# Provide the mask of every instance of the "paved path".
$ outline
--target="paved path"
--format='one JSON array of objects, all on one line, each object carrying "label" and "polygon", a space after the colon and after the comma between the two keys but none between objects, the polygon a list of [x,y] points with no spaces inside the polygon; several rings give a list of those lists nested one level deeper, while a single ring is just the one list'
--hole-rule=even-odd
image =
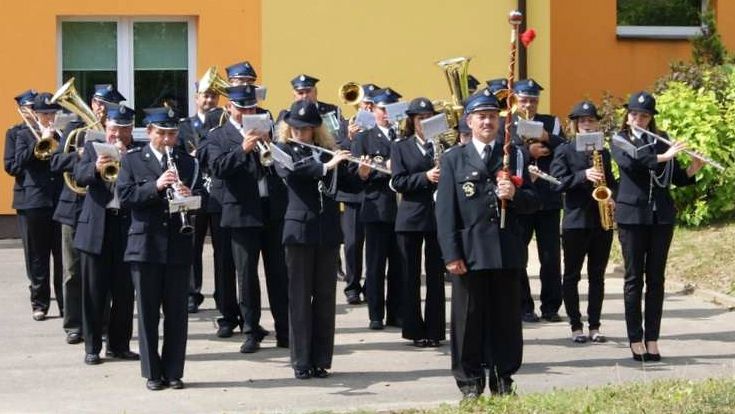
[{"label": "paved path", "polygon": [[[238,353],[240,338],[219,339],[214,336],[216,312],[210,295],[204,303],[203,310],[190,318],[184,390],[146,391],[138,362],[108,362],[92,367],[83,364],[83,345],[66,345],[60,318],[54,317],[39,323],[31,319],[27,283],[22,271],[22,251],[13,247],[0,249],[0,327],[0,412],[141,413],[303,412],[319,410],[389,409],[434,406],[443,402],[456,403],[460,396],[449,372],[449,349],[447,345],[437,349],[416,349],[400,338],[400,330],[392,328],[379,332],[367,330],[367,307],[346,305],[342,295],[338,295],[336,344],[332,376],[327,379],[295,380],[288,362],[288,351],[276,347],[272,336],[267,337],[258,353],[247,355]],[[621,277],[609,273],[603,315],[603,330],[612,341],[605,344],[571,344],[567,323],[524,325],[524,365],[515,377],[520,393],[672,377],[695,378],[735,375],[735,313],[714,306],[696,297],[672,293],[667,296],[661,342],[664,362],[644,365],[631,360],[625,337]],[[211,270],[205,277],[205,292],[212,293]],[[272,330],[272,319],[265,308],[263,326]],[[211,269],[211,250],[206,250],[206,268]],[[538,293],[538,280],[534,277],[531,287]]]}]

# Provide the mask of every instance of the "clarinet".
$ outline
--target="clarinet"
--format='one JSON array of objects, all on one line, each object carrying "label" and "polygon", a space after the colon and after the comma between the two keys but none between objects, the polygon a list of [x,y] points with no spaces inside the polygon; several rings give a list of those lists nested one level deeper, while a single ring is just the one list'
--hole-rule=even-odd
[{"label": "clarinet", "polygon": [[[173,155],[171,147],[167,146],[165,148],[167,156],[167,168],[173,171],[176,176],[177,182],[173,185],[167,187],[166,192],[167,198],[170,203],[175,200],[181,198],[177,190],[175,190],[174,186],[184,185],[183,184],[180,179],[177,167],[173,160]],[[190,224],[188,215],[186,210],[180,210],[179,214],[181,222],[181,226],[178,232],[183,235],[191,235],[194,231],[194,227]]]}]

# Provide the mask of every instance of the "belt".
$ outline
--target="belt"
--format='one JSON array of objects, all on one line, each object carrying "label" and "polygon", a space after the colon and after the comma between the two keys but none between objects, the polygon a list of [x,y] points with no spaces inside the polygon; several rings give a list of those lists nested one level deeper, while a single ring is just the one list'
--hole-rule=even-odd
[{"label": "belt", "polygon": [[120,215],[122,212],[120,209],[116,208],[107,208],[106,211],[106,213],[111,215],[116,216]]}]

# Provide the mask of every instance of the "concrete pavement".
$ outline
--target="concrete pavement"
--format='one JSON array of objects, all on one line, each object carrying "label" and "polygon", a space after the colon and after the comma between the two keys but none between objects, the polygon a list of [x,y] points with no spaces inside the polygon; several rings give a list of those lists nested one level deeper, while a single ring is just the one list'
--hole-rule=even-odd
[{"label": "concrete pavement", "polygon": [[[247,355],[238,353],[241,338],[219,339],[214,336],[217,313],[213,308],[211,250],[206,246],[205,300],[202,311],[190,317],[184,390],[146,391],[138,362],[107,361],[97,366],[83,365],[83,345],[66,345],[61,319],[53,317],[43,322],[32,321],[21,249],[11,247],[0,250],[0,327],[0,412],[139,413],[305,412],[319,410],[347,411],[358,409],[383,410],[435,406],[445,402],[455,404],[461,398],[449,371],[449,348],[447,344],[437,349],[416,349],[400,338],[400,330],[369,331],[366,306],[347,306],[341,293],[344,284],[338,283],[337,332],[332,376],[326,379],[295,380],[289,364],[288,350],[276,348],[273,334],[265,339],[261,351]],[[661,342],[662,362],[643,365],[631,359],[626,340],[620,275],[611,273],[607,278],[602,330],[611,341],[604,344],[572,344],[567,322],[528,324],[524,326],[524,365],[515,377],[519,393],[675,377],[694,378],[735,375],[735,313],[708,303],[697,297],[669,292],[666,299]],[[266,307],[262,325],[272,330],[272,320]],[[538,279],[534,277],[531,282],[534,295],[538,292]],[[583,281],[580,287],[583,293],[587,287]],[[50,315],[56,316],[55,304]],[[452,296],[447,283],[447,297]],[[537,274],[533,265],[529,273]],[[135,340],[131,349],[138,350]]]}]

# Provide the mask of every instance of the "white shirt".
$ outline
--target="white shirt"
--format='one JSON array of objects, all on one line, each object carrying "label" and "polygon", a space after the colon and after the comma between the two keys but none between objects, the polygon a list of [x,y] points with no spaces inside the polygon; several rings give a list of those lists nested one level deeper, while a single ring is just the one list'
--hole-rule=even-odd
[{"label": "white shirt", "polygon": [[[156,150],[150,143],[149,146],[151,150],[156,158],[160,166],[163,155],[164,154]],[[163,167],[164,170],[168,167],[164,166]]]},{"label": "white shirt", "polygon": [[205,120],[205,114],[199,112],[198,111],[196,115],[202,124],[204,124]]},{"label": "white shirt", "polygon": [[376,124],[376,125],[386,138],[386,140],[387,138],[390,142],[391,140],[389,132],[390,128],[387,128]]},{"label": "white shirt", "polygon": [[419,137],[418,135],[414,135],[416,144],[421,153],[425,156],[427,151],[425,147],[424,146],[426,142],[420,138]]},{"label": "white shirt", "polygon": [[484,155],[486,145],[490,145],[489,153],[491,153],[494,148],[494,141],[492,141],[488,144],[486,144],[477,139],[478,138],[473,137],[471,141],[480,156],[480,158],[484,160]]}]

